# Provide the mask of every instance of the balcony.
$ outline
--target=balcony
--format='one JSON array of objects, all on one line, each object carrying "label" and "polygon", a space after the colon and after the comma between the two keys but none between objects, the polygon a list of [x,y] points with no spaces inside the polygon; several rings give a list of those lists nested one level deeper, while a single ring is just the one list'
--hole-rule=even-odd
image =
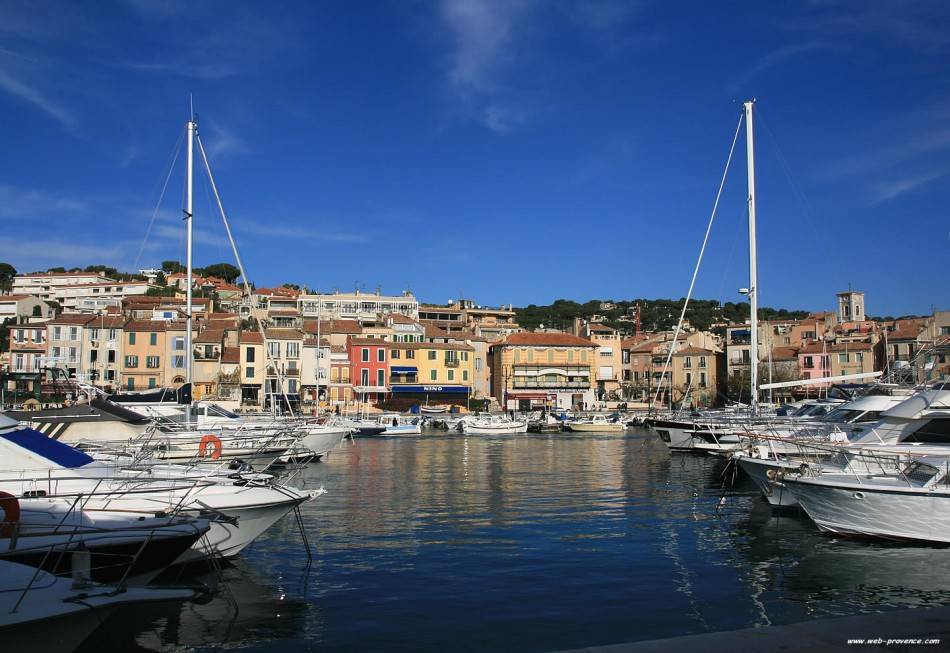
[{"label": "balcony", "polygon": [[515,389],[557,389],[561,388],[570,389],[586,389],[590,388],[589,382],[585,381],[531,381],[516,379],[512,387]]},{"label": "balcony", "polygon": [[445,359],[444,363],[446,367],[455,368],[459,367],[459,363],[458,359]]}]

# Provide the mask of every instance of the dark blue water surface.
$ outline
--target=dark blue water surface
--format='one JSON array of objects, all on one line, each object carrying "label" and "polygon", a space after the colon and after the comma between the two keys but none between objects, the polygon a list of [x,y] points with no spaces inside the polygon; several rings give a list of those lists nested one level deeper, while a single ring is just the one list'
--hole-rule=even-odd
[{"label": "dark blue water surface", "polygon": [[201,577],[220,584],[210,603],[147,607],[125,611],[84,645],[83,651],[130,650],[364,651],[546,651],[780,623],[950,601],[950,549],[885,545],[835,539],[819,534],[804,515],[774,515],[750,482],[732,479],[733,470],[714,458],[671,455],[653,435],[634,433],[623,435],[564,434],[493,437],[437,434],[403,438],[366,438],[348,442],[322,462],[308,466],[290,484],[312,488],[324,486],[329,493],[303,506],[302,515],[315,558],[309,568],[296,522],[289,516],[218,573]]}]

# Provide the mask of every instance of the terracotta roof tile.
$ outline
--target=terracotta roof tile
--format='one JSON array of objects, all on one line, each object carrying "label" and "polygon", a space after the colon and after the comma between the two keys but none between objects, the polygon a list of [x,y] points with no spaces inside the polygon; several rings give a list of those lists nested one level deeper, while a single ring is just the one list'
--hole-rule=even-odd
[{"label": "terracotta roof tile", "polygon": [[263,344],[263,339],[261,335],[258,331],[241,331],[240,333],[239,340],[241,344]]},{"label": "terracotta roof tile", "polygon": [[222,351],[221,358],[221,363],[240,363],[240,349],[237,347],[224,347]]}]

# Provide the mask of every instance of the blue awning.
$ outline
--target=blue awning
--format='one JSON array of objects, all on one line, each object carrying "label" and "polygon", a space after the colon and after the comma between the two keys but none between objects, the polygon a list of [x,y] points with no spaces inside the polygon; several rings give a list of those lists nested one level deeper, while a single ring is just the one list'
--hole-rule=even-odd
[{"label": "blue awning", "polygon": [[411,366],[390,366],[391,373],[396,374],[415,374],[418,372],[417,367]]},{"label": "blue awning", "polygon": [[391,392],[395,394],[402,393],[431,394],[445,393],[460,394],[468,394],[471,390],[469,386],[451,385],[392,385]]}]

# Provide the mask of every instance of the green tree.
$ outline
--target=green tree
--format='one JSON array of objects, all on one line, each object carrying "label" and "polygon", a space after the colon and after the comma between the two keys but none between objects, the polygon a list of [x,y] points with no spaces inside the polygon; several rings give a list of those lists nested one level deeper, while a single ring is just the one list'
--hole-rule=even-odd
[{"label": "green tree", "polygon": [[17,273],[17,271],[10,263],[0,262],[0,290],[8,292],[12,289],[13,280]]},{"label": "green tree", "polygon": [[159,271],[155,278],[155,285],[162,286],[167,286],[167,281],[165,275],[162,271]]},{"label": "green tree", "polygon": [[161,267],[162,271],[166,274],[182,273],[185,272],[185,267],[181,265],[178,261],[167,260],[162,262]]},{"label": "green tree", "polygon": [[224,280],[229,283],[233,283],[240,275],[240,271],[236,266],[226,263],[217,263],[205,267],[201,270],[203,275],[216,277]]}]

